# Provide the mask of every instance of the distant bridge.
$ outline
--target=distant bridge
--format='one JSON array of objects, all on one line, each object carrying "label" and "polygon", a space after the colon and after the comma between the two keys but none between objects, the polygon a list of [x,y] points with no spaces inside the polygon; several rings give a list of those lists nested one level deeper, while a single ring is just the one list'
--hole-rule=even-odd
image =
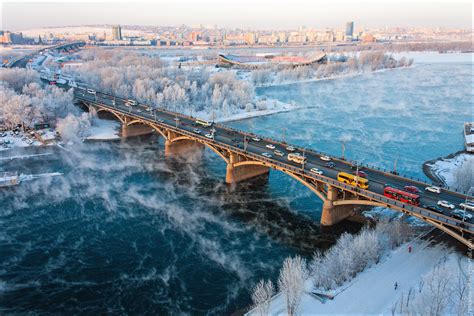
[{"label": "distant bridge", "polygon": [[81,41],[74,41],[76,42],[71,42],[58,44],[53,46],[45,47],[25,55],[20,56],[13,59],[8,62],[4,67],[7,68],[21,67],[25,67],[28,61],[38,54],[42,52],[47,50],[68,51],[72,49],[76,49],[80,47],[85,45],[85,42]]},{"label": "distant bridge", "polygon": [[[321,158],[326,155],[319,152],[294,146],[296,152],[300,152],[307,158],[307,162],[302,164],[288,160],[287,143],[216,124],[212,126],[195,127],[196,118],[160,109],[153,109],[143,104],[131,105],[126,99],[82,87],[74,89],[74,99],[94,111],[112,113],[122,124],[122,137],[130,136],[136,127],[154,131],[165,139],[165,156],[179,155],[192,150],[199,150],[206,146],[226,163],[226,182],[231,184],[269,173],[270,168],[281,171],[305,186],[323,201],[321,224],[328,226],[334,225],[354,214],[354,206],[378,206],[392,209],[420,219],[440,229],[472,249],[473,245],[474,224],[472,218],[465,221],[451,217],[452,213],[446,209],[442,214],[430,210],[425,207],[412,205],[384,196],[384,186],[387,184],[394,187],[415,186],[421,188],[420,197],[421,205],[436,205],[439,200],[445,200],[457,206],[466,200],[466,195],[444,189],[438,194],[426,191],[427,183],[400,176],[374,168],[364,167],[369,180],[369,189],[363,189],[338,181],[337,176],[339,172],[354,173],[354,164],[343,159],[331,157],[334,166],[329,167]],[[311,172],[312,167],[324,171],[322,175]],[[284,154],[276,155],[273,150],[278,150]],[[264,153],[273,155],[266,158]],[[198,127],[201,133],[195,133]]]}]

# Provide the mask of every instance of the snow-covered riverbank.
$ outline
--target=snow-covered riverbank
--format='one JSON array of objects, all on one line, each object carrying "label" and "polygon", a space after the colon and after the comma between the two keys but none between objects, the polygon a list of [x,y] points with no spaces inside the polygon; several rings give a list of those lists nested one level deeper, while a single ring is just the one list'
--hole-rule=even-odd
[{"label": "snow-covered riverbank", "polygon": [[[468,301],[472,294],[472,282],[467,281],[472,279],[472,272],[459,269],[468,267],[469,259],[442,246],[432,244],[430,240],[421,240],[417,240],[404,244],[394,250],[379,263],[362,272],[353,280],[332,291],[318,295],[313,295],[314,289],[313,281],[309,279],[305,282],[304,291],[297,313],[302,315],[325,314],[339,314],[343,315],[356,314],[392,314],[401,311],[424,309],[428,307],[423,305],[427,289],[432,284],[427,284],[433,279],[431,275],[441,267],[446,270],[452,272],[453,283],[449,287],[467,286],[466,291],[463,298],[453,297],[447,306],[443,306],[443,310],[450,313],[454,313],[460,309],[459,305],[465,303],[463,307],[472,312],[472,300]],[[280,293],[272,298],[269,308],[269,315],[287,315],[285,296]],[[462,276],[467,272],[466,279],[454,279],[458,276]],[[247,315],[256,315],[255,311],[250,311]],[[439,293],[439,295],[449,296],[448,293]]]},{"label": "snow-covered riverbank", "polygon": [[439,182],[448,187],[460,190],[471,187],[474,183],[474,174],[472,171],[474,167],[474,154],[470,154],[465,152],[459,152],[454,154],[448,155],[448,156],[425,162],[423,165],[423,170],[428,177],[435,182]]}]

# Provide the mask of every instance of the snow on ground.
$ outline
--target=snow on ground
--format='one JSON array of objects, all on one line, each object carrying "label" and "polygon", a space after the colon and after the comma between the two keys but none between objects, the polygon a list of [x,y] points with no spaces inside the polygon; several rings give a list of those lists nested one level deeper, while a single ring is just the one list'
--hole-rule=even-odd
[{"label": "snow on ground", "polygon": [[444,182],[447,186],[452,187],[456,187],[456,183],[455,178],[456,170],[466,163],[474,163],[474,154],[462,153],[452,158],[444,158],[436,161],[432,164],[427,164],[433,173]]},{"label": "snow on ground", "polygon": [[32,136],[26,133],[21,132],[20,131],[18,135],[13,134],[9,131],[6,131],[6,136],[2,137],[0,137],[0,151],[7,150],[13,148],[19,147],[38,146],[42,145],[42,143],[37,140]]},{"label": "snow on ground", "polygon": [[256,108],[249,111],[247,111],[244,109],[240,109],[233,113],[227,114],[219,112],[213,113],[208,110],[193,113],[193,116],[206,120],[212,121],[213,120],[218,123],[241,120],[248,118],[269,115],[289,111],[301,108],[297,104],[293,103],[286,103],[279,101],[275,99],[265,99],[263,100],[258,100],[256,103]]},{"label": "snow on ground", "polygon": [[449,53],[427,52],[402,52],[398,53],[394,53],[392,54],[395,59],[398,59],[402,57],[413,58],[415,64],[438,63],[472,63],[472,58],[473,60],[474,54],[472,53]]},{"label": "snow on ground", "polygon": [[[379,263],[361,273],[348,284],[343,285],[335,291],[336,295],[333,300],[320,301],[310,294],[313,288],[311,278],[306,283],[306,293],[303,295],[298,313],[303,315],[316,314],[391,314],[391,309],[397,301],[401,292],[408,292],[410,288],[416,288],[423,276],[429,272],[447,256],[458,256],[449,252],[444,247],[431,245],[429,241],[423,240],[417,240],[401,246],[392,252]],[[273,299],[270,306],[270,315],[286,315],[285,297],[279,293]],[[397,291],[393,288],[396,281],[398,285]],[[412,246],[412,252],[408,253],[408,246]]]},{"label": "snow on ground", "polygon": [[92,124],[88,132],[88,136],[84,139],[91,140],[111,140],[120,138],[118,132],[120,128],[120,122],[116,121],[95,118],[92,120]]}]

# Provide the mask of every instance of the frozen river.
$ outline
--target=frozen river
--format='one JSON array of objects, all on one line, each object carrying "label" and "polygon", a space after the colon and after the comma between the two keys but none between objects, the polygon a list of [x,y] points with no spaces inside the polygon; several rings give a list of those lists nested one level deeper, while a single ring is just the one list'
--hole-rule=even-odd
[{"label": "frozen river", "polygon": [[[284,257],[298,253],[306,256],[316,249],[328,248],[342,231],[357,231],[358,225],[345,223],[330,231],[321,231],[318,224],[322,203],[302,185],[275,171],[271,172],[268,183],[261,179],[231,189],[224,184],[225,164],[211,152],[206,151],[203,159],[192,157],[182,161],[166,161],[163,156],[163,145],[155,136],[121,142],[90,142],[67,151],[54,147],[24,149],[20,152],[1,152],[2,157],[28,153],[54,153],[28,160],[0,161],[0,169],[15,170],[28,174],[63,172],[63,176],[26,182],[20,186],[0,191],[0,313],[85,313],[176,314],[180,312],[195,314],[228,314],[250,303],[249,290],[262,277],[275,279]],[[344,141],[348,158],[391,169],[396,157],[399,170],[408,175],[424,178],[420,165],[425,161],[463,149],[462,123],[473,116],[472,68],[471,55],[461,55],[456,59],[424,55],[414,67],[328,81],[304,83],[259,89],[258,94],[286,102],[295,101],[307,109],[230,123],[229,125],[339,155]]]}]

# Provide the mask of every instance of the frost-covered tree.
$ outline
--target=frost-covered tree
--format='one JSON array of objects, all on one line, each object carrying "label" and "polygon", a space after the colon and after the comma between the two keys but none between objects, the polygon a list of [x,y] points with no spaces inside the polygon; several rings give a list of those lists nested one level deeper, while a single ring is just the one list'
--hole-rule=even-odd
[{"label": "frost-covered tree", "polygon": [[255,287],[252,294],[253,308],[257,313],[257,314],[261,316],[265,316],[269,314],[269,309],[272,296],[273,297],[275,290],[273,283],[269,279],[269,281],[260,280],[258,284]]},{"label": "frost-covered tree", "polygon": [[65,118],[59,119],[56,125],[56,129],[60,134],[63,139],[73,141],[78,141],[82,137],[86,136],[87,132],[90,128],[91,123],[88,113],[83,113],[79,116],[75,116],[71,114],[67,115]]},{"label": "frost-covered tree", "polygon": [[308,274],[305,260],[299,256],[295,256],[297,257],[285,259],[283,266],[280,271],[280,274],[278,280],[278,284],[279,290],[284,294],[286,305],[288,315],[291,316],[296,315],[304,290],[304,284]]}]

